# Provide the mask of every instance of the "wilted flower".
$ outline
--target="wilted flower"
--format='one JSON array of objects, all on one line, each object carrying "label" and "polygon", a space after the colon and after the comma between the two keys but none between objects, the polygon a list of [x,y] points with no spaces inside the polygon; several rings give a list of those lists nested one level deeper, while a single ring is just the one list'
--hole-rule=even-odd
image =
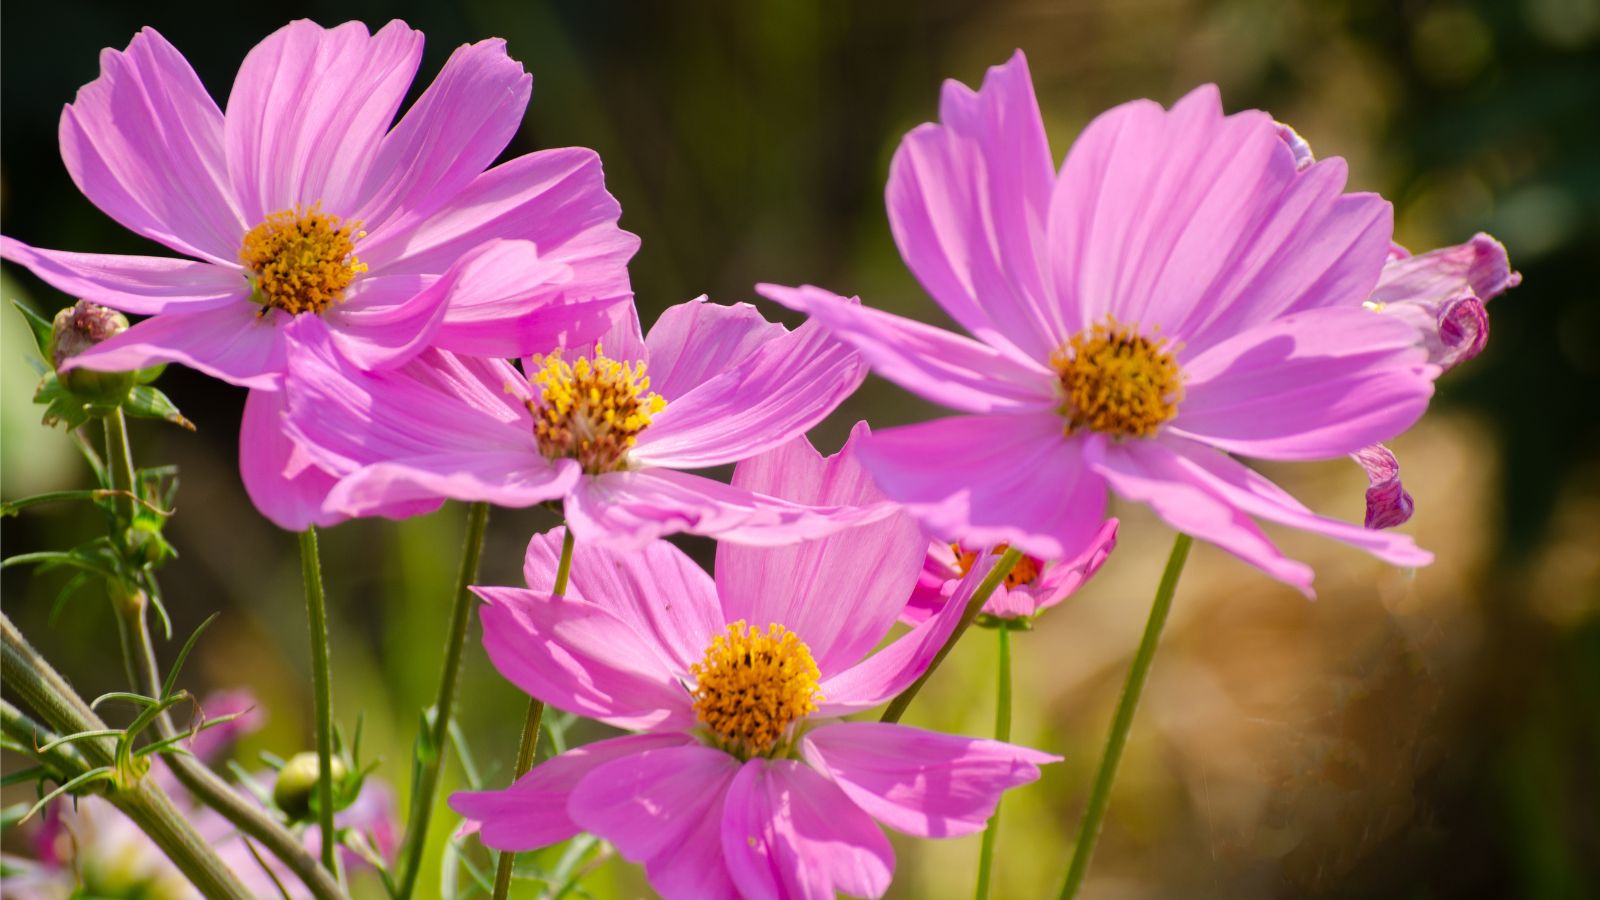
[{"label": "wilted flower", "polygon": [[581,541],[638,546],[666,533],[687,532],[752,543],[773,543],[818,536],[888,510],[817,510],[681,471],[734,463],[783,443],[818,423],[855,389],[866,373],[856,353],[814,324],[790,331],[764,319],[750,305],[720,306],[700,298],[666,310],[645,339],[630,315],[592,349],[570,349],[525,362],[530,378],[506,362],[430,351],[404,366],[384,372],[363,372],[340,358],[325,342],[299,348],[287,382],[291,434],[308,460],[342,476],[327,498],[328,510],[348,515],[383,514],[398,504],[436,504],[446,497],[520,507],[564,498],[566,520]]},{"label": "wilted flower", "polygon": [[[86,254],[36,248],[0,237],[0,253],[63,291],[148,319],[68,361],[67,366],[120,372],[172,360],[260,392],[279,389],[293,331],[325,339],[353,364],[366,368],[395,365],[428,346],[508,356],[545,349],[527,340],[547,305],[623,306],[632,298],[625,266],[638,240],[617,227],[619,208],[605,189],[598,156],[573,147],[528,154],[489,169],[519,127],[532,81],[497,38],[458,48],[404,116],[393,122],[420,60],[423,35],[396,20],[372,35],[357,21],[329,29],[301,20],[276,31],[249,53],[236,76],[225,113],[219,110],[181,54],[152,28],[138,33],[124,52],[103,52],[101,72],[61,114],[61,147],[67,169],[86,197],[121,224],[192,259]],[[243,440],[280,450],[273,466],[242,465],[247,488],[264,513],[288,529],[317,522],[314,499],[329,482],[304,471],[288,445],[261,435],[280,428],[281,400],[254,396],[246,409]],[[281,478],[286,466],[302,477]]]},{"label": "wilted flower", "polygon": [[[975,568],[951,605],[958,612],[934,617],[869,656],[895,622],[919,570],[926,541],[908,516],[896,516],[813,542],[759,549],[720,543],[714,580],[665,541],[625,554],[578,544],[566,598],[549,596],[561,538],[559,531],[536,537],[529,546],[526,571],[532,590],[482,587],[485,648],[502,675],[550,705],[640,733],[578,747],[543,763],[505,790],[454,794],[450,804],[475,824],[485,845],[508,850],[535,849],[589,830],[644,866],[654,888],[667,898],[882,896],[893,874],[894,854],[878,823],[918,837],[952,837],[980,831],[1004,790],[1037,779],[1039,765],[1058,758],[1009,744],[934,733],[906,726],[837,718],[881,704],[915,681],[948,637],[988,564]],[[839,455],[825,461],[801,438],[738,467],[734,483],[804,503],[861,505],[882,499],[855,460],[855,437]]]},{"label": "wilted flower", "polygon": [[769,298],[810,314],[860,350],[877,372],[906,388],[968,415],[879,432],[861,448],[862,459],[891,497],[906,504],[939,539],[1012,545],[1041,558],[1073,558],[1101,527],[1107,489],[1150,506],[1173,527],[1220,546],[1309,594],[1310,567],[1283,557],[1252,520],[1259,518],[1335,537],[1401,566],[1431,561],[1410,539],[1319,517],[1229,453],[1288,461],[1345,455],[1402,432],[1425,411],[1437,373],[1409,323],[1364,309],[1388,258],[1392,212],[1375,194],[1344,193],[1345,165],[1335,158],[1297,169],[1293,152],[1264,112],[1223,115],[1215,87],[1201,87],[1168,110],[1148,101],[1123,104],[1087,126],[1057,175],[1021,53],[990,72],[980,92],[947,82],[939,122],[909,133],[891,165],[888,212],[903,257],[937,302],[977,341],[857,305],[817,288],[762,287]]}]

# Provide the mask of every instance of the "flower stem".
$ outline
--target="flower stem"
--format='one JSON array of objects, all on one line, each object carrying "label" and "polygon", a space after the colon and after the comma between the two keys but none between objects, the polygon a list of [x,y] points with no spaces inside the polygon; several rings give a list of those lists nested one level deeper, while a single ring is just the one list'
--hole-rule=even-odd
[{"label": "flower stem", "polygon": [[[248,899],[251,894],[205,840],[201,838],[163,790],[147,777],[125,784],[119,777],[110,781],[104,797],[138,825],[205,897]],[[108,727],[29,644],[6,616],[0,615],[3,648],[0,652],[0,679],[54,728],[68,734],[104,730]],[[64,770],[58,773],[64,776],[80,775],[79,766],[109,767],[115,764],[115,750],[108,738],[75,740],[70,747],[59,747],[45,761]],[[4,702],[2,719],[6,733],[23,746],[40,746],[51,739],[12,705]]]},{"label": "flower stem", "polygon": [[1163,629],[1168,616],[1179,577],[1183,569],[1192,543],[1191,536],[1180,533],[1176,538],[1153,602],[1152,608],[1115,712],[1106,746],[1091,792],[1065,882],[1059,897],[1063,900],[1071,900],[1082,886],[1109,802],[1109,795],[1137,706]]},{"label": "flower stem", "polygon": [[449,728],[461,657],[472,613],[472,595],[468,587],[477,579],[490,506],[485,502],[476,502],[469,505],[466,534],[454,593],[444,661],[421,770],[412,797],[411,817],[405,832],[406,860],[398,898],[409,898],[413,894],[420,874],[428,827],[437,790],[439,777],[449,740]]},{"label": "flower stem", "polygon": [[1015,547],[1008,547],[1004,554],[982,581],[968,602],[957,625],[944,645],[937,653],[921,676],[891,701],[880,721],[888,723],[898,722],[918,692],[968,629],[994,591],[1021,558],[1023,553]]},{"label": "flower stem", "polygon": [[117,492],[118,517],[123,527],[131,524],[136,514],[136,492],[134,482],[134,469],[129,448],[124,414],[119,407],[102,419],[106,446],[106,462],[111,478],[111,488]]},{"label": "flower stem", "polygon": [[[995,739],[1006,743],[1010,740],[1011,722],[1011,699],[1012,687],[1009,628],[1002,623],[998,628],[997,697]],[[990,818],[982,839],[975,896],[976,900],[986,900],[989,894],[992,864],[1000,814],[1000,803],[998,800],[994,812]]]},{"label": "flower stem", "polygon": [[[541,727],[544,704],[536,698],[530,698],[514,768],[513,782],[527,773],[532,766],[536,752]],[[563,597],[567,589],[575,540],[570,527],[565,529],[560,559],[552,596],[558,598]],[[514,863],[515,852],[507,850],[500,853],[496,868],[493,896],[493,900],[507,900]]]},{"label": "flower stem", "polygon": [[336,853],[337,839],[334,827],[334,800],[331,768],[333,727],[331,679],[326,611],[316,532],[313,525],[298,534],[311,647],[316,725],[316,739],[319,768],[318,787],[318,810],[321,835],[321,859],[324,868],[336,873]]}]

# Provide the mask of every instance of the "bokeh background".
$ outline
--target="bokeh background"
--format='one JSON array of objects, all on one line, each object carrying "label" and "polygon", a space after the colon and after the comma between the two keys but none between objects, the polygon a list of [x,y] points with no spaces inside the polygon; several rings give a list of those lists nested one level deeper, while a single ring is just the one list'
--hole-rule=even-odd
[{"label": "bokeh background", "polygon": [[[466,2],[213,4],[7,3],[0,15],[0,213],[5,233],[43,246],[115,252],[156,252],[100,214],[71,185],[54,140],[60,106],[97,73],[97,52],[153,24],[183,51],[220,102],[245,51],[288,18],[406,20],[429,35],[418,90],[457,44],[497,34],[536,77],[532,106],[508,156],[562,144],[597,148],[629,229],[644,239],[631,271],[643,319],[702,291],[723,302],[753,299],[754,282],[819,283],[903,314],[942,321],[894,251],[881,201],[888,161],[902,133],[935,115],[941,78],[974,82],[1019,46],[1027,51],[1057,159],[1095,112],[1139,96],[1171,103],[1198,82],[1217,81],[1228,108],[1263,107],[1296,127],[1320,154],[1346,156],[1355,188],[1380,191],[1397,206],[1397,239],[1417,251],[1464,240],[1481,227],[1503,239],[1526,283],[1491,304],[1492,336],[1484,355],[1444,378],[1428,419],[1393,444],[1419,508],[1410,530],[1440,561],[1419,573],[1392,570],[1340,545],[1278,532],[1286,549],[1316,565],[1321,598],[1312,603],[1208,546],[1197,547],[1135,726],[1086,895],[1094,897],[1572,897],[1600,895],[1600,358],[1595,268],[1600,248],[1600,1],[1020,0],[891,2],[627,3]],[[132,425],[138,462],[181,466],[180,512],[168,531],[182,555],[162,576],[178,638],[159,647],[165,660],[212,610],[223,611],[184,678],[191,690],[250,686],[271,718],[241,757],[310,747],[309,669],[294,540],[254,514],[234,471],[242,392],[173,367],[161,384],[199,427],[198,435],[143,421]],[[1126,509],[1122,546],[1096,581],[1017,640],[1016,738],[1067,757],[1005,805],[996,897],[1054,896],[1123,674],[1171,537],[1145,513]],[[402,523],[353,522],[325,532],[339,721],[364,717],[366,746],[403,794],[418,711],[432,700],[464,509]],[[3,608],[87,696],[123,686],[113,620],[104,598],[84,590],[48,619],[65,576],[4,571]],[[25,328],[4,310],[3,494],[8,498],[85,483],[86,472],[62,433],[38,426]],[[459,716],[486,783],[506,783],[525,701],[492,671],[474,637],[466,658]],[[992,727],[994,635],[974,631],[911,711],[910,722],[981,735]],[[942,845],[898,840],[897,898],[969,896],[977,838]],[[1335,461],[1267,470],[1317,510],[1359,520],[1364,477],[1352,463]],[[830,452],[860,417],[880,426],[929,418],[934,410],[874,378],[813,436]],[[3,522],[5,554],[66,546],[93,535],[100,521],[84,508],[45,507]],[[482,580],[517,584],[526,537],[554,523],[545,513],[494,511]],[[648,894],[633,866],[602,860],[584,884],[598,897]],[[69,301],[14,266],[4,269],[3,294],[48,313]],[[436,815],[430,867],[456,823]]]}]

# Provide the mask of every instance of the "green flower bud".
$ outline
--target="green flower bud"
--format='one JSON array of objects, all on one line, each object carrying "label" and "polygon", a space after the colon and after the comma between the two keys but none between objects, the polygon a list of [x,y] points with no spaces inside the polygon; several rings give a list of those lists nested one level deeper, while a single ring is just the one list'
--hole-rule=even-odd
[{"label": "green flower bud", "polygon": [[78,368],[61,373],[60,368],[65,361],[128,329],[129,323],[121,313],[80,299],[74,306],[60,311],[53,320],[50,347],[50,361],[57,370],[59,383],[70,392],[91,403],[117,405],[123,400],[135,383],[135,372],[102,372]]},{"label": "green flower bud", "polygon": [[[293,820],[297,821],[309,818],[312,810],[312,798],[318,791],[319,761],[316,753],[308,751],[294,754],[279,771],[273,794],[274,803]],[[346,778],[347,770],[342,760],[334,756],[329,763],[336,797],[340,783]]]}]

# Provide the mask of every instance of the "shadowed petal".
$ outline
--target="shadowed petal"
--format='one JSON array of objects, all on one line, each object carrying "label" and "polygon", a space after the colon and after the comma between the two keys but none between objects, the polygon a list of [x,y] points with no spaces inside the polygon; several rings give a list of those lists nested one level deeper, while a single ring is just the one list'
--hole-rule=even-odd
[{"label": "shadowed petal", "polygon": [[1382,529],[1395,527],[1409,521],[1414,511],[1414,500],[1401,483],[1398,463],[1393,453],[1380,443],[1360,450],[1350,455],[1365,469],[1369,479],[1369,486],[1365,494],[1366,508],[1364,526],[1370,529]]}]

